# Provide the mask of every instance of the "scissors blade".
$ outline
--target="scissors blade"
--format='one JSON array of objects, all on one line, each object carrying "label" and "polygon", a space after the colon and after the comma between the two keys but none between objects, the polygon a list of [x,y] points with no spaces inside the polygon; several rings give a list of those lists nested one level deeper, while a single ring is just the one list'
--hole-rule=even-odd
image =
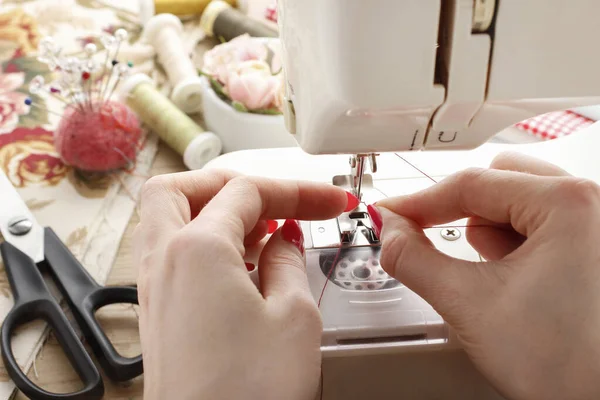
[{"label": "scissors blade", "polygon": [[34,262],[38,263],[44,260],[44,230],[38,223],[29,209],[7,177],[4,172],[0,169],[0,231],[5,240],[29,256]]}]

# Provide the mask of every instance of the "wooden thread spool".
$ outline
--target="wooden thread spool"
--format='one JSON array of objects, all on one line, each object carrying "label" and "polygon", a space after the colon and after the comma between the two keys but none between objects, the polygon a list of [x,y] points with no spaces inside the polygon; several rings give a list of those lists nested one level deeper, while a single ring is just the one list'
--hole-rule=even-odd
[{"label": "wooden thread spool", "polygon": [[279,37],[278,32],[265,24],[246,15],[240,11],[232,7],[228,2],[221,0],[213,0],[206,8],[203,13],[200,22],[201,27],[207,35],[228,41],[244,34],[248,34],[253,37],[270,37],[275,38]]},{"label": "wooden thread spool", "polygon": [[186,113],[196,113],[202,109],[202,92],[203,84],[195,66],[187,53],[182,39],[183,25],[177,17],[171,14],[160,14],[151,18],[146,25],[143,33],[145,40],[153,46],[158,56],[159,61],[165,70],[173,88],[171,96],[171,100],[182,110]]},{"label": "wooden thread spool", "polygon": [[153,82],[147,75],[137,74],[128,78],[121,86],[119,90],[119,96],[138,116],[146,125],[159,135],[159,137],[173,149],[183,156],[184,163],[191,170],[201,169],[206,163],[220,155],[222,148],[221,140],[213,133],[204,130],[155,88]]}]

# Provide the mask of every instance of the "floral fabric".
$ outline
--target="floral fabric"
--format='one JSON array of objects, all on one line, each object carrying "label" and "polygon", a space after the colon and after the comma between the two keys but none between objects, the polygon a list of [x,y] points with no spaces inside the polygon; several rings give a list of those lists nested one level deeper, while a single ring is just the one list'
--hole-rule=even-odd
[{"label": "floral fabric", "polygon": [[[105,282],[112,266],[122,235],[135,208],[135,199],[147,175],[156,150],[156,138],[152,135],[147,136],[134,170],[112,175],[85,176],[64,164],[54,147],[54,132],[65,104],[49,96],[33,96],[29,94],[29,84],[35,75],[43,75],[47,82],[53,79],[46,66],[36,59],[36,51],[41,38],[50,35],[63,47],[63,53],[78,54],[85,44],[97,41],[97,35],[104,31],[113,32],[121,26],[130,32],[131,40],[123,46],[120,56],[135,63],[137,71],[151,74],[162,85],[162,81],[155,72],[153,47],[138,42],[141,31],[137,21],[137,9],[122,9],[137,3],[133,1],[59,0],[2,0],[0,4],[0,168],[7,176],[42,225],[52,227],[100,284]],[[23,370],[28,370],[45,336],[45,325],[37,324],[16,337],[12,346]],[[13,302],[4,270],[0,261],[0,322],[12,306]],[[0,362],[0,400],[10,399],[14,391],[14,386]],[[24,100],[30,96],[39,107],[26,106]]]}]

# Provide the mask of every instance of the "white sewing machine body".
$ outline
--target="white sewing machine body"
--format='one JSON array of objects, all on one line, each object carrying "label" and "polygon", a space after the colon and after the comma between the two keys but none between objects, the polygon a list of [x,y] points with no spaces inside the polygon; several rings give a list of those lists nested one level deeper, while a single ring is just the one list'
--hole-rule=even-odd
[{"label": "white sewing machine body", "polygon": [[[359,220],[370,226],[363,206],[381,199],[416,192],[434,183],[397,156],[396,152],[437,180],[469,167],[488,167],[494,156],[504,150],[519,151],[551,161],[577,176],[600,182],[600,160],[595,153],[600,147],[600,123],[579,134],[556,141],[522,145],[485,144],[498,132],[522,120],[550,111],[600,104],[600,54],[585,43],[600,36],[600,1],[584,0],[452,0],[279,0],[279,19],[286,79],[286,122],[301,148],[255,150],[226,154],[208,164],[207,168],[227,168],[251,175],[325,182],[355,190],[356,174],[361,173],[362,206],[332,221],[304,222],[309,283],[316,301],[327,282],[320,308],[323,318],[323,400],[371,399],[431,399],[492,400],[501,399],[476,370],[441,317],[420,297],[385,274],[378,265],[378,243],[370,241],[368,231],[355,223]],[[454,229],[454,236],[440,228],[426,231],[437,248],[455,257],[479,262],[479,255],[469,246],[463,229]],[[378,152],[377,172],[363,177],[364,169],[348,168],[348,155],[369,155]],[[366,233],[344,245],[333,271],[331,267],[349,225]],[[249,261],[257,262],[256,254],[248,254]]]},{"label": "white sewing machine body", "polygon": [[303,150],[311,154],[349,154],[432,149],[465,149],[477,147],[508,126],[543,113],[580,106],[600,104],[600,52],[594,50],[594,41],[600,37],[600,2],[593,0],[501,0],[496,7],[494,0],[279,0],[279,21],[287,86],[289,126]]}]

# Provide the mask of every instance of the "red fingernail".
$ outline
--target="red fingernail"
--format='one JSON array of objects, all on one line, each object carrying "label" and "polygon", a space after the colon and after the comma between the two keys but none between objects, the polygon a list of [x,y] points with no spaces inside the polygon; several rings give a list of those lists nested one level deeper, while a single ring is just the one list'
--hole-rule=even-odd
[{"label": "red fingernail", "polygon": [[360,201],[356,196],[349,192],[346,192],[347,196],[347,207],[344,212],[349,212],[357,208],[360,203]]},{"label": "red fingernail", "polygon": [[268,227],[268,233],[271,234],[272,234],[278,229],[279,225],[277,221],[273,220],[269,220],[267,221]]},{"label": "red fingernail", "polygon": [[281,230],[282,235],[283,239],[295,245],[302,254],[304,254],[304,236],[302,230],[298,221],[294,220],[288,219],[284,224]]},{"label": "red fingernail", "polygon": [[367,210],[370,216],[373,226],[374,231],[378,238],[380,238],[381,230],[382,232],[383,221],[382,217],[378,209],[373,205],[368,205]]},{"label": "red fingernail", "polygon": [[245,264],[248,271],[251,272],[255,270],[255,268],[256,268],[254,264],[250,263],[247,263]]}]

